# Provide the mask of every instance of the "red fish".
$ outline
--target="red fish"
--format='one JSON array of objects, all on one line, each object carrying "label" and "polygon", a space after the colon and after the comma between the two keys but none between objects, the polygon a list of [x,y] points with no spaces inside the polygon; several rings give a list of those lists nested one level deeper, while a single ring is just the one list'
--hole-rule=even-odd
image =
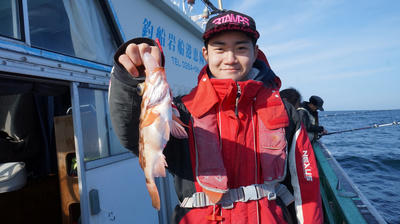
[{"label": "red fish", "polygon": [[167,167],[167,163],[163,154],[163,150],[168,142],[171,133],[174,137],[181,138],[187,138],[187,134],[183,126],[185,126],[179,119],[179,112],[172,108],[172,97],[169,85],[167,81],[164,68],[160,67],[154,58],[148,53],[144,53],[142,60],[146,70],[146,76],[145,81],[139,85],[142,97],[139,131],[139,163],[144,172],[146,180],[146,185],[151,198],[153,207],[160,211],[160,199],[157,187],[155,183],[155,177],[166,177],[165,167]]}]

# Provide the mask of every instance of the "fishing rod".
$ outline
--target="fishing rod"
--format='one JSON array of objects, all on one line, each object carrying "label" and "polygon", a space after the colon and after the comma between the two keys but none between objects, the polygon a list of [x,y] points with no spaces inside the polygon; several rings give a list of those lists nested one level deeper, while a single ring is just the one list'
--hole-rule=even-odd
[{"label": "fishing rod", "polygon": [[210,15],[220,13],[224,11],[224,10],[219,9],[212,4],[209,0],[202,0],[203,2],[210,11]]},{"label": "fishing rod", "polygon": [[352,129],[337,131],[331,132],[324,134],[320,135],[323,136],[328,135],[341,133],[354,131],[359,130],[363,130],[367,129],[383,127],[396,125],[400,125],[400,122],[396,121],[391,122],[393,123],[379,124],[375,124],[371,126],[364,127]]}]

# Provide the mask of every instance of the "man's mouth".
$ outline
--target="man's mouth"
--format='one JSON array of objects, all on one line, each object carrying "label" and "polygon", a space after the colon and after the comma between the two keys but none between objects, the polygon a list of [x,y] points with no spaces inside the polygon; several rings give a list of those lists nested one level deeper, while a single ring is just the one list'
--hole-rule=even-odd
[{"label": "man's mouth", "polygon": [[225,68],[221,70],[231,72],[235,72],[239,71],[239,69],[233,68]]}]

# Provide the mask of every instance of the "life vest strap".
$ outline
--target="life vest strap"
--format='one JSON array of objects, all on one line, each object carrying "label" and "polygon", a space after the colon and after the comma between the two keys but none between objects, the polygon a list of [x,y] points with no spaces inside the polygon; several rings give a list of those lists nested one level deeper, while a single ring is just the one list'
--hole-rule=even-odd
[{"label": "life vest strap", "polygon": [[[225,209],[232,209],[235,202],[245,202],[253,200],[258,200],[265,197],[268,197],[268,200],[275,200],[277,196],[283,201],[286,206],[293,202],[294,198],[285,185],[281,184],[252,184],[254,185],[245,186],[234,189],[230,189],[222,198],[217,204],[221,205]],[[203,192],[196,192],[190,197],[185,197],[179,207],[188,208],[199,208],[204,207],[211,206],[215,205],[209,199],[207,195]]]}]

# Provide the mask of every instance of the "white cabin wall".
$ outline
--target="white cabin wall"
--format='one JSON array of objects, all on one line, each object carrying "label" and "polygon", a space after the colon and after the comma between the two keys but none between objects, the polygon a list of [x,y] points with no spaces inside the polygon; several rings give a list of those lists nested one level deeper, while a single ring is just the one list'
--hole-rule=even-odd
[{"label": "white cabin wall", "polygon": [[[185,21],[178,11],[159,9],[160,5],[164,5],[167,3],[159,3],[164,0],[132,0],[128,1],[114,0],[109,0],[113,9],[124,37],[128,40],[137,37],[150,37],[148,32],[144,34],[143,30],[145,23],[150,21],[153,27],[152,40],[156,37],[157,28],[163,29],[165,33],[165,46],[163,46],[166,62],[165,66],[168,81],[175,95],[186,93],[197,84],[197,76],[199,72],[205,64],[204,60],[200,60],[203,43],[201,36],[201,30],[196,27],[190,27],[191,24],[197,26],[188,19]],[[138,158],[136,157],[92,169],[86,170],[86,193],[93,189],[98,189],[100,206],[101,210],[99,214],[93,215],[89,215],[89,223],[169,223],[170,217],[173,209],[178,202],[173,184],[173,178],[171,176],[157,180],[162,201],[161,213],[159,213],[152,207],[150,198],[146,188],[144,175],[142,170],[139,165]],[[175,35],[175,51],[169,48],[169,34]],[[184,55],[178,54],[178,42],[180,39],[184,45]],[[190,58],[187,56],[187,45],[191,46]],[[197,49],[197,62],[194,58],[194,49]]]},{"label": "white cabin wall", "polygon": [[[92,189],[98,189],[101,212],[96,215],[90,215],[90,223],[159,223],[157,210],[152,207],[150,198],[145,185],[145,178],[141,169],[139,166],[138,158],[137,157],[125,160],[116,163],[113,163],[105,166],[100,169],[86,170],[86,179],[88,192]],[[117,170],[124,171],[122,172],[114,172]]]},{"label": "white cabin wall", "polygon": [[[201,52],[203,45],[200,28],[193,28],[195,31],[187,29],[184,25],[191,24],[196,25],[188,18],[180,18],[180,12],[171,13],[171,10],[166,10],[167,6],[162,9],[157,7],[170,4],[169,1],[163,2],[163,0],[156,1],[152,0],[129,1],[111,0],[111,2],[118,18],[121,28],[127,40],[137,37],[142,37],[145,19],[152,22],[153,30],[153,39],[155,39],[156,31],[158,27],[163,28],[165,32],[165,45],[163,48],[166,61],[165,69],[166,68],[167,79],[175,95],[186,93],[197,84],[197,77],[199,72],[206,62],[200,62]],[[179,38],[185,43],[185,56],[180,55],[177,50]],[[174,35],[176,40],[175,47],[175,51],[169,49],[169,34]],[[191,58],[186,57],[186,44],[192,47]],[[197,52],[197,62],[194,58],[194,48]]]},{"label": "white cabin wall", "polygon": [[[79,146],[82,167],[78,165],[85,180],[79,183],[82,194],[81,205],[83,209],[82,220],[85,224],[118,223],[159,223],[159,214],[151,205],[151,201],[146,188],[143,172],[139,166],[137,157],[97,166],[88,166],[89,162],[83,162],[84,149],[81,142]],[[182,93],[189,90],[195,86],[198,73],[205,64],[200,60],[202,44],[201,33],[198,28],[190,27],[191,21],[182,17],[178,12],[167,11],[156,6],[156,4],[168,4],[161,0],[107,0],[111,3],[126,39],[143,36],[144,22],[146,18],[153,26],[153,38],[155,38],[158,26],[165,31],[165,44],[163,48],[165,53],[167,77],[170,84],[175,92]],[[0,37],[0,52],[3,62],[0,66],[0,71],[12,74],[16,77],[25,75],[53,80],[61,80],[74,83],[75,100],[79,101],[77,89],[78,83],[85,84],[93,84],[101,86],[108,86],[110,66],[70,56],[65,56],[58,53],[39,49],[30,46],[28,11],[26,5],[27,1],[23,0],[24,16],[20,19],[25,20],[26,41],[20,40],[10,40],[4,37]],[[100,214],[92,215],[87,212],[90,208],[88,194],[93,188],[99,191]],[[170,199],[170,204],[177,204],[176,194],[172,185],[172,177],[169,177],[168,186],[164,193],[175,197]],[[175,51],[169,49],[169,34],[175,35]],[[178,42],[179,38],[185,44],[183,56],[178,53]],[[192,50],[190,59],[187,56],[187,48],[189,44]],[[104,160],[114,159],[109,157],[90,162],[100,163]],[[197,52],[197,62],[193,54],[195,48]],[[74,107],[79,112],[79,102]],[[81,128],[76,128],[75,133],[82,131]],[[163,217],[161,223],[168,223]],[[82,142],[82,134],[78,137]]]}]

